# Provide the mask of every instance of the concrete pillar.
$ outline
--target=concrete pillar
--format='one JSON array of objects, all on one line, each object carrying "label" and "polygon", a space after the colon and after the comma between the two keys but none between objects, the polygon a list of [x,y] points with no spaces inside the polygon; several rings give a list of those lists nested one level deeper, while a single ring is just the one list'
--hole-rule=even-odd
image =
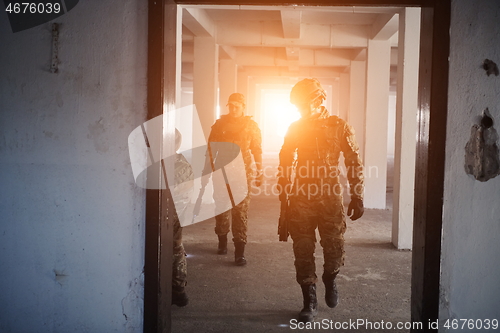
[{"label": "concrete pillar", "polygon": [[418,96],[418,75],[420,28],[420,8],[406,8],[400,13],[399,24],[398,59],[398,79],[396,109],[396,129],[394,173],[393,212],[392,242],[399,249],[412,249],[412,239],[414,204],[415,165],[416,151],[417,114]]},{"label": "concrete pillar", "polygon": [[[205,137],[208,138],[211,127],[215,120],[217,101],[218,75],[218,47],[213,37],[194,37],[194,44],[193,86],[193,98],[201,123]],[[195,143],[198,140],[194,139]]]},{"label": "concrete pillar", "polygon": [[238,91],[245,95],[247,100],[246,115],[251,116],[255,116],[255,110],[261,101],[256,101],[257,93],[257,87],[256,78],[247,75],[243,75],[241,80],[244,91]]},{"label": "concrete pillar", "polygon": [[233,59],[221,59],[219,63],[220,67],[219,74],[219,89],[220,87],[219,96],[219,103],[221,111],[221,115],[225,113],[225,106],[230,95],[233,93],[237,92],[237,65]]},{"label": "concrete pillar", "polygon": [[[340,100],[339,102],[340,96],[340,85],[339,78],[335,78],[331,83],[330,101],[331,105],[328,109],[330,112],[330,114],[339,116],[340,114]],[[328,100],[328,95],[327,98]]]},{"label": "concrete pillar", "polygon": [[349,87],[350,82],[348,73],[342,73],[341,75],[340,73],[339,84],[339,117],[345,120],[349,119],[348,118],[349,106],[349,91],[350,85]]},{"label": "concrete pillar", "polygon": [[366,123],[365,154],[365,207],[370,208],[385,209],[386,205],[387,138],[390,71],[390,50],[391,48],[389,40],[368,40],[367,65]]},{"label": "concrete pillar", "polygon": [[349,111],[347,120],[354,129],[356,138],[360,148],[360,155],[363,161],[365,160],[364,156],[365,146],[365,118],[366,96],[366,61],[351,61],[350,69],[349,88]]},{"label": "concrete pillar", "polygon": [[182,104],[182,90],[181,83],[182,61],[182,10],[176,10],[176,39],[175,41],[176,45],[175,50],[176,56],[175,54],[176,68],[176,83],[175,81],[176,86],[175,93],[176,93],[175,100],[176,109],[180,108]]}]

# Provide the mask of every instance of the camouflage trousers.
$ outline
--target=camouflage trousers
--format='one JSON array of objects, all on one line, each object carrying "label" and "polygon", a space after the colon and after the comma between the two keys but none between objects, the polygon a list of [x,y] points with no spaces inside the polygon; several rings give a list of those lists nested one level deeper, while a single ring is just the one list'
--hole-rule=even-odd
[{"label": "camouflage trousers", "polygon": [[223,235],[227,234],[230,230],[232,231],[233,239],[232,239],[234,243],[238,243],[238,242],[246,244],[247,240],[247,231],[248,213],[250,198],[249,194],[240,203],[233,208],[220,214],[215,217],[216,222],[215,231],[216,235]]},{"label": "camouflage trousers", "polygon": [[315,252],[316,234],[316,228],[318,229],[320,237],[320,244],[323,248],[324,260],[324,277],[337,275],[341,267],[344,263],[344,234],[346,230],[346,223],[342,198],[342,194],[328,195],[310,196],[299,194],[290,196],[289,221],[289,229],[290,235],[293,241],[293,248],[295,259],[296,279],[299,284],[313,284],[317,282],[314,252]]},{"label": "camouflage trousers", "polygon": [[172,287],[177,289],[186,287],[187,282],[187,265],[186,254],[182,242],[182,228],[179,221],[177,215],[174,216],[173,237],[173,243],[172,276]]},{"label": "camouflage trousers", "polygon": [[214,184],[214,201],[218,211],[224,212],[215,216],[216,223],[214,232],[218,235],[227,235],[231,229],[234,243],[247,243],[247,230],[248,212],[250,200],[252,173],[250,169],[237,169],[237,171],[226,168],[227,175],[232,175],[231,189],[232,195],[241,198],[240,195],[244,195],[243,200],[230,209],[231,205],[229,201],[228,188],[220,185],[225,184],[224,180]]}]

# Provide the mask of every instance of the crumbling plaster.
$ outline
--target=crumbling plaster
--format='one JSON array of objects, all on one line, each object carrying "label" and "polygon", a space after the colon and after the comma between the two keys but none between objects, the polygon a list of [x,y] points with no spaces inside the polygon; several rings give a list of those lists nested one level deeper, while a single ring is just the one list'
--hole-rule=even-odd
[{"label": "crumbling plaster", "polygon": [[[470,136],[470,129],[485,108],[489,109],[498,126],[500,119],[500,77],[492,75],[488,76],[481,65],[486,58],[500,63],[500,3],[495,0],[470,1],[466,0],[452,0],[449,86],[444,195],[441,273],[440,319],[443,325],[447,319],[469,319],[500,318],[500,286],[498,279],[500,268],[497,260],[500,256],[500,243],[498,239],[500,232],[500,176],[480,183],[464,171],[464,148]],[[447,331],[441,325],[441,331]]]}]

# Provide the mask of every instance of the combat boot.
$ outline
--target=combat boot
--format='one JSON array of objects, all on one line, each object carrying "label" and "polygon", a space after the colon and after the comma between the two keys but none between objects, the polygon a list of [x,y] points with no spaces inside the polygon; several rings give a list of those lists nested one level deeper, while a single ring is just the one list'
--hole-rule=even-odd
[{"label": "combat boot", "polygon": [[317,314],[318,313],[317,306],[316,285],[314,284],[307,285],[301,285],[302,292],[303,296],[303,308],[299,314],[299,322],[312,322]]},{"label": "combat boot", "polygon": [[218,235],[218,238],[219,240],[217,254],[222,255],[228,254],[227,253],[227,234],[223,235]]},{"label": "combat boot", "polygon": [[244,253],[245,243],[241,242],[238,242],[234,243],[235,247],[235,261],[236,265],[241,266],[246,265],[247,262],[244,256]]},{"label": "combat boot", "polygon": [[333,308],[337,306],[339,299],[338,291],[336,285],[335,278],[337,274],[331,275],[327,275],[323,274],[322,279],[325,285],[325,301],[328,307]]},{"label": "combat boot", "polygon": [[176,305],[179,307],[183,307],[187,305],[189,300],[184,287],[177,287],[173,286],[172,289],[172,299],[171,304]]}]

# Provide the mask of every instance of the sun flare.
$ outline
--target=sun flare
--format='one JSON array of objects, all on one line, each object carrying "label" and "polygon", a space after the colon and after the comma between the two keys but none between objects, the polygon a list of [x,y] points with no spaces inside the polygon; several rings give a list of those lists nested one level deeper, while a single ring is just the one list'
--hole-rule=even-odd
[{"label": "sun flare", "polygon": [[300,114],[294,105],[290,103],[289,98],[289,93],[267,93],[265,97],[266,114],[272,115],[272,122],[275,128],[276,135],[280,137],[284,137],[287,131],[290,124],[300,118]]}]

